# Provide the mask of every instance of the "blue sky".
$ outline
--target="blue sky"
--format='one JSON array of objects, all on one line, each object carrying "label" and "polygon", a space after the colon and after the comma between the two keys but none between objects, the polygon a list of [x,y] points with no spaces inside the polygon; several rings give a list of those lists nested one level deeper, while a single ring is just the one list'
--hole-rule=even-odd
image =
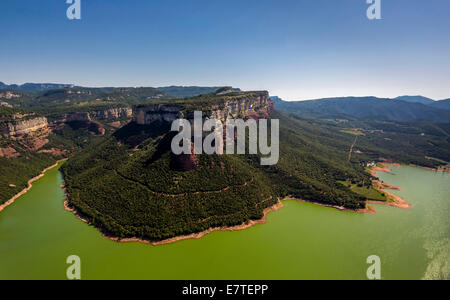
[{"label": "blue sky", "polygon": [[0,81],[7,83],[42,82],[71,83],[86,86],[230,85],[247,90],[264,89],[291,101],[323,97],[373,95],[383,97],[420,94],[437,99],[450,98],[450,0],[382,0],[382,20],[368,20],[366,16],[366,0],[95,0],[82,0],[82,19],[69,21],[66,17],[66,0],[1,0],[0,5]]}]

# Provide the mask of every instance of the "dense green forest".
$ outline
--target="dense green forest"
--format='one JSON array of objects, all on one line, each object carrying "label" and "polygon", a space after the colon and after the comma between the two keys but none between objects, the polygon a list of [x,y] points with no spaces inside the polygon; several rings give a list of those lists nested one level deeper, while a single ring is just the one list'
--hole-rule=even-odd
[{"label": "dense green forest", "polygon": [[22,110],[6,107],[0,106],[0,120],[5,120],[10,119],[10,118],[13,114],[22,112],[24,111],[20,111]]},{"label": "dense green forest", "polygon": [[[272,97],[278,110],[292,113],[294,112],[306,116],[317,118],[333,118],[348,119],[371,120],[396,121],[409,121],[426,120],[431,122],[450,123],[450,110],[444,108],[448,105],[447,101],[433,101],[428,104],[416,102],[410,98],[401,97],[396,99],[389,99],[373,97],[351,97],[329,98],[305,101],[291,101],[293,102],[284,101],[277,97]],[[414,97],[415,101],[421,101]]]},{"label": "dense green forest", "polygon": [[20,157],[11,159],[11,158],[0,157],[0,204],[2,204],[25,188],[27,187],[28,180],[40,174],[43,169],[55,163],[55,157],[47,154],[30,151],[24,151]]},{"label": "dense green forest", "polygon": [[450,162],[450,123],[434,123],[426,121],[407,122],[393,121],[333,119],[325,119],[306,117],[296,113],[289,114],[292,118],[327,128],[327,131],[342,134],[347,134],[349,138],[353,139],[357,136],[351,161],[355,163],[385,160],[407,164],[411,164],[434,168],[442,165],[442,161],[446,162]]},{"label": "dense green forest", "polygon": [[[166,94],[174,98],[187,98],[194,97],[205,94],[210,94],[215,92],[222,87],[210,87],[188,86],[169,86],[167,87],[158,87],[157,89]],[[239,89],[234,89],[234,91],[238,92],[241,90]]]},{"label": "dense green forest", "polygon": [[437,101],[431,104],[429,104],[433,107],[443,109],[450,110],[450,99],[446,99],[446,100]]},{"label": "dense green forest", "polygon": [[83,109],[84,106],[132,105],[149,102],[154,100],[167,99],[171,97],[154,88],[91,88],[75,87],[73,88],[65,88],[42,91],[43,92],[30,92],[11,90],[0,90],[4,92],[9,91],[16,96],[2,99],[0,92],[0,100],[4,101],[15,107],[35,111],[41,111],[47,113],[58,113],[62,110],[70,111]]},{"label": "dense green forest", "polygon": [[132,123],[119,130],[107,140],[82,151],[62,167],[70,202],[82,214],[107,233],[121,237],[138,237],[154,241],[165,239],[179,235],[202,231],[211,227],[239,225],[250,220],[261,218],[264,209],[276,203],[278,197],[291,196],[313,201],[356,209],[365,207],[365,199],[337,181],[344,180],[370,185],[370,176],[362,166],[349,163],[345,160],[352,138],[342,133],[340,140],[324,128],[318,129],[310,124],[274,112],[272,117],[281,119],[281,160],[275,167],[261,167],[258,155],[232,156],[228,155],[220,156],[199,155],[199,165],[195,170],[181,171],[176,169],[176,158],[171,153],[166,130],[163,126],[139,126]]}]

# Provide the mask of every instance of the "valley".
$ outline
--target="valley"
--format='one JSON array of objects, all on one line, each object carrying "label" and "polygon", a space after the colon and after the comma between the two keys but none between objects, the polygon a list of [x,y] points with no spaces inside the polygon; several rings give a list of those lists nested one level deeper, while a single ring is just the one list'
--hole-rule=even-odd
[{"label": "valley", "polygon": [[[375,200],[390,203],[389,196],[374,185],[375,177],[367,171],[367,166],[375,162],[395,162],[433,168],[443,168],[450,159],[448,135],[450,131],[447,124],[427,122],[383,121],[348,118],[312,117],[302,111],[290,109],[284,112],[285,104],[276,99],[274,104],[266,91],[245,92],[227,87],[219,89],[215,92],[184,98],[180,97],[183,87],[176,88],[178,99],[152,88],[99,88],[66,87],[62,89],[33,92],[12,90],[1,94],[11,107],[2,106],[0,119],[1,141],[0,162],[4,171],[0,179],[2,204],[27,187],[28,180],[59,160],[69,158],[62,168],[67,195],[66,208],[75,213],[81,218],[115,240],[139,240],[157,244],[191,235],[200,236],[217,228],[246,228],[259,221],[279,204],[279,199],[292,198],[347,210],[371,211],[368,203]],[[170,130],[170,123],[178,118],[192,119],[196,110],[203,111],[203,118],[215,118],[223,122],[232,118],[255,119],[277,119],[280,123],[280,158],[278,164],[270,166],[260,166],[261,154],[233,155],[206,155],[202,154],[174,155],[170,150],[170,142],[174,135]],[[192,95],[193,87],[186,87],[186,96]],[[398,148],[409,150],[397,152]]]}]

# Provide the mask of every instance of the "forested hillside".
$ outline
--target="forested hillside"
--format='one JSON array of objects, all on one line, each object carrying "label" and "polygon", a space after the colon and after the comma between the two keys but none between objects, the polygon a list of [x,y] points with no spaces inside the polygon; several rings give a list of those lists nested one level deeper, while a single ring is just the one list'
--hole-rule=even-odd
[{"label": "forested hillside", "polygon": [[327,131],[335,135],[337,139],[341,139],[338,134],[345,134],[349,138],[355,141],[351,160],[355,163],[375,161],[392,161],[407,164],[411,164],[434,168],[443,164],[443,162],[450,162],[450,123],[414,122],[385,121],[369,120],[326,119],[312,118],[295,113],[291,113],[287,115],[304,122],[307,121],[317,127],[326,128]]},{"label": "forested hillside", "polygon": [[20,85],[15,84],[11,84],[9,85],[2,82],[0,82],[0,89],[5,89],[18,90],[30,92],[41,92],[47,90],[65,88],[73,87],[73,85],[71,84],[64,84],[42,83],[27,83]]},{"label": "forested hillside", "polygon": [[[157,88],[157,89],[166,94],[172,97],[177,98],[188,98],[197,96],[205,94],[210,94],[215,92],[222,87],[210,87],[188,86],[169,86],[167,87],[161,87]],[[233,89],[236,91],[240,91],[240,89]]]},{"label": "forested hillside", "polygon": [[427,105],[429,105],[435,102],[435,100],[426,97],[420,96],[399,96],[401,97],[396,97],[395,100],[399,100],[407,102],[415,103],[419,103]]},{"label": "forested hillside", "polygon": [[[155,88],[64,88],[60,89],[49,90],[38,93],[29,93],[22,91],[12,91],[13,96],[3,100],[16,107],[32,110],[49,111],[55,108],[81,108],[86,105],[128,104],[136,104],[148,102],[155,100],[166,99],[169,97]],[[0,101],[1,99],[2,91],[0,91]]]},{"label": "forested hillside", "polygon": [[346,119],[350,118],[364,120],[406,121],[425,120],[433,122],[448,123],[450,119],[450,112],[448,111],[436,108],[432,105],[427,105],[420,103],[412,102],[408,102],[401,100],[386,99],[373,97],[345,97],[343,98],[332,98],[304,101],[295,101],[289,102],[276,98],[277,109],[288,112],[295,112],[304,116],[324,118],[337,118]]},{"label": "forested hillside", "polygon": [[353,192],[338,181],[348,181],[371,187],[370,176],[361,165],[348,163],[346,159],[353,137],[337,132],[338,138],[324,127],[318,128],[307,121],[299,121],[274,112],[272,116],[281,120],[280,163],[271,167],[261,167],[259,155],[214,156],[198,155],[198,165],[194,170],[183,171],[178,168],[179,159],[170,153],[170,135],[163,125],[140,126],[132,123],[119,130],[106,141],[84,150],[71,159],[63,168],[70,203],[84,216],[108,234],[120,237],[138,237],[154,241],[205,230],[211,227],[238,225],[250,220],[261,218],[264,209],[276,203],[278,197],[292,196],[308,200],[355,209],[365,207],[365,198]]},{"label": "forested hillside", "polygon": [[446,99],[446,100],[437,101],[429,105],[435,108],[450,110],[450,99]]}]

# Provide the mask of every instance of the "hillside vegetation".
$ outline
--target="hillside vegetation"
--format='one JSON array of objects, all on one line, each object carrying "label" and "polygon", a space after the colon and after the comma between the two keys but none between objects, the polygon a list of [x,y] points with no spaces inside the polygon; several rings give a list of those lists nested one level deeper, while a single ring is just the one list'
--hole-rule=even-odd
[{"label": "hillside vegetation", "polygon": [[[170,96],[170,97],[179,98],[187,98],[194,97],[205,94],[211,94],[215,92],[222,87],[210,87],[188,86],[169,86],[167,87],[158,87],[157,89],[162,92]],[[236,92],[240,91],[240,89],[234,89]]]},{"label": "hillside vegetation", "polygon": [[[6,99],[0,97],[0,100],[4,101],[18,108],[36,111],[41,111],[45,113],[52,113],[65,110],[70,111],[77,111],[85,107],[90,106],[131,105],[169,98],[166,94],[154,88],[91,88],[75,87],[73,88],[65,88],[48,90],[38,93],[31,93],[23,91],[10,91],[16,96]],[[0,95],[5,91],[0,90]]]},{"label": "hillside vegetation", "polygon": [[445,110],[435,107],[434,103],[427,105],[420,103],[399,100],[378,98],[374,97],[346,97],[342,98],[329,98],[316,100],[287,102],[280,99],[276,99],[276,106],[279,110],[292,113],[293,112],[306,116],[322,118],[337,118],[346,119],[350,118],[364,120],[406,121],[425,120],[433,122],[446,123],[450,122],[450,111]]},{"label": "hillside vegetation", "polygon": [[[16,138],[0,137],[0,165],[2,172],[0,179],[0,204],[25,187],[28,180],[61,157],[71,157],[62,168],[70,205],[93,224],[109,235],[121,238],[136,237],[151,241],[159,241],[181,235],[200,232],[215,227],[239,225],[263,217],[263,210],[276,204],[279,198],[290,197],[351,209],[365,208],[367,199],[386,200],[385,196],[373,188],[372,177],[366,170],[367,162],[390,161],[435,168],[450,163],[450,123],[433,123],[425,119],[445,120],[450,111],[398,100],[372,98],[362,99],[351,98],[287,103],[277,98],[274,112],[270,103],[260,101],[268,97],[268,92],[239,92],[224,88],[185,99],[174,99],[154,88],[121,89],[111,88],[65,88],[36,93],[16,92],[3,95],[15,108],[0,107],[0,119],[4,124],[19,112],[27,115],[47,117],[51,127],[32,134]],[[226,111],[225,106],[235,102],[234,113],[242,118],[253,107],[252,102],[264,103],[271,118],[280,120],[280,158],[278,164],[271,166],[260,166],[260,155],[202,155],[183,157],[173,155],[169,147],[174,134],[169,131],[170,124],[154,122],[146,126],[129,121],[129,113],[125,120],[93,120],[89,122],[105,128],[101,135],[91,131],[83,120],[61,121],[66,114],[107,110],[111,108],[129,107],[153,114],[152,106],[176,105],[186,118],[191,118],[193,110],[212,111]],[[259,106],[252,117],[258,117],[262,111]]]},{"label": "hillside vegetation", "polygon": [[153,241],[157,241],[180,235],[203,231],[211,227],[232,226],[262,217],[264,209],[276,203],[278,197],[292,196],[312,201],[355,209],[365,207],[365,199],[339,182],[347,180],[365,185],[371,185],[370,176],[361,166],[349,163],[345,159],[352,139],[342,133],[339,140],[324,128],[315,128],[310,122],[295,120],[274,111],[272,117],[281,120],[280,163],[271,167],[261,167],[258,155],[215,156],[198,155],[199,165],[195,170],[181,171],[177,169],[177,159],[170,152],[170,135],[164,125],[140,126],[132,123],[119,130],[107,140],[82,151],[70,160],[63,168],[70,204],[97,226],[110,235],[121,237],[137,237]]}]

